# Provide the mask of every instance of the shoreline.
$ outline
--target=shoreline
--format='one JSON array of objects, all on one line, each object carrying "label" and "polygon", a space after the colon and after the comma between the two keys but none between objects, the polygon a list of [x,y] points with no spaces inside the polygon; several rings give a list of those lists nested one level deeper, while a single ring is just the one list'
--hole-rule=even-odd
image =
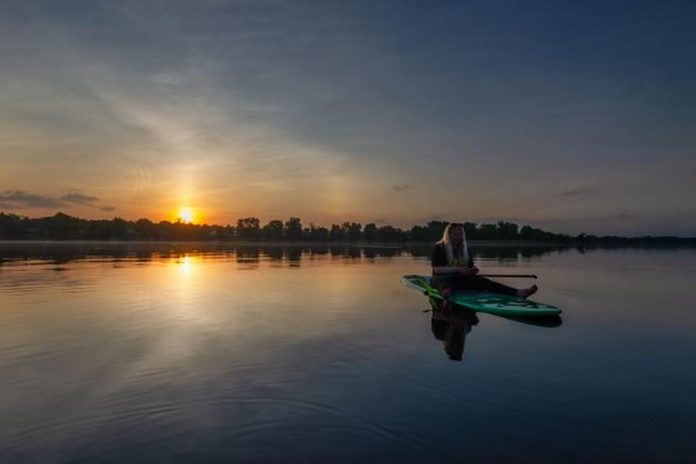
[{"label": "shoreline", "polygon": [[[412,248],[431,247],[433,242],[409,242],[401,243],[389,242],[311,241],[291,240],[269,241],[259,240],[255,241],[249,240],[167,240],[163,241],[155,240],[86,240],[14,239],[0,239],[0,245],[19,245],[23,244],[46,245],[98,245],[111,246],[134,245],[163,245],[248,246],[293,247],[330,247],[334,246],[372,248],[370,247],[407,249]],[[473,240],[467,241],[471,247],[558,247],[569,248],[604,247],[696,247],[696,238],[661,239],[629,238],[619,238],[615,240],[599,241],[528,241],[488,240]]]}]

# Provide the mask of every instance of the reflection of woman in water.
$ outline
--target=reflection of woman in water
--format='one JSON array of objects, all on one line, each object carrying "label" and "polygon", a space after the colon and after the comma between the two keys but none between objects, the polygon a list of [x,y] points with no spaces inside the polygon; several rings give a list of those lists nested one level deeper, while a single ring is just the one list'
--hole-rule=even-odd
[{"label": "reflection of woman in water", "polygon": [[443,341],[445,351],[450,359],[456,361],[461,361],[463,355],[465,340],[467,335],[471,330],[472,326],[478,324],[479,321],[474,311],[466,310],[453,311],[448,309],[444,310],[439,310],[434,305],[431,322],[431,330],[436,339]]},{"label": "reflection of woman in water", "polygon": [[431,263],[433,275],[431,281],[433,286],[437,288],[445,301],[450,302],[452,289],[488,291],[495,293],[517,296],[525,298],[531,295],[537,291],[537,285],[528,288],[519,290],[493,281],[478,275],[479,270],[474,264],[468,249],[463,224],[449,223],[445,229],[441,240],[437,242],[433,250]]}]

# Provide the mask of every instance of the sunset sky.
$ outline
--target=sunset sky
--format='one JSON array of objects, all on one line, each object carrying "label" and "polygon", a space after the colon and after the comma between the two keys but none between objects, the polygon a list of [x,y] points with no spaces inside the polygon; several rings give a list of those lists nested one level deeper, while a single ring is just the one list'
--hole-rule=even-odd
[{"label": "sunset sky", "polygon": [[196,222],[228,224],[251,214],[265,221],[295,216],[323,225],[345,220],[407,226],[441,218],[477,222],[509,220],[559,232],[696,235],[696,2],[683,1],[241,1],[58,1],[4,0],[0,5],[0,210],[35,217],[62,211],[79,217],[172,220],[186,207]]}]

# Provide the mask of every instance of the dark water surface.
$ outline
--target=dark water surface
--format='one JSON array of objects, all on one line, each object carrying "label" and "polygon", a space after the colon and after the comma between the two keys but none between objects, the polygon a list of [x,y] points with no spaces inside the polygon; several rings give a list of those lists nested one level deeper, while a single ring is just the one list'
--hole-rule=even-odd
[{"label": "dark water surface", "polygon": [[[401,274],[428,272],[427,251],[380,248],[301,248],[158,244],[2,244],[0,253],[0,463],[193,462],[694,462],[696,455],[696,309],[693,294],[696,277],[696,249],[600,249],[582,253],[574,249],[478,248],[477,264],[487,272],[538,273],[541,290],[534,299],[563,308],[562,325],[546,328],[482,314],[475,318],[454,315],[433,320],[425,297],[399,285]],[[529,281],[505,280],[520,287]]]}]

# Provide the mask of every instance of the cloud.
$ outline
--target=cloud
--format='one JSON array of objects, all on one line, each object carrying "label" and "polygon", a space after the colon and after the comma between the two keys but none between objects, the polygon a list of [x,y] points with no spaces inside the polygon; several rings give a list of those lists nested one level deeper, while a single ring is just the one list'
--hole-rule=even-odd
[{"label": "cloud", "polygon": [[68,194],[59,198],[62,200],[69,203],[74,203],[84,205],[92,205],[95,203],[100,201],[98,197],[86,195],[84,195],[77,193]]},{"label": "cloud", "polygon": [[576,189],[571,189],[563,191],[557,193],[557,196],[564,197],[573,197],[577,196],[586,195],[593,192],[593,189],[587,188],[574,188]]},{"label": "cloud", "polygon": [[20,190],[11,191],[10,190],[0,193],[0,205],[4,207],[14,208],[19,207],[50,208],[55,208],[67,205],[59,199],[46,196],[28,193]]},{"label": "cloud", "polygon": [[97,196],[86,195],[78,193],[71,193],[56,197],[32,193],[20,190],[8,190],[0,193],[0,207],[7,208],[56,208],[69,207],[76,204],[100,209],[103,211],[111,211],[116,208],[112,206],[103,206],[99,205],[100,200]]},{"label": "cloud", "polygon": [[392,189],[397,192],[400,192],[408,190],[411,188],[411,185],[407,184],[399,184],[401,185],[396,185],[392,186]]}]

